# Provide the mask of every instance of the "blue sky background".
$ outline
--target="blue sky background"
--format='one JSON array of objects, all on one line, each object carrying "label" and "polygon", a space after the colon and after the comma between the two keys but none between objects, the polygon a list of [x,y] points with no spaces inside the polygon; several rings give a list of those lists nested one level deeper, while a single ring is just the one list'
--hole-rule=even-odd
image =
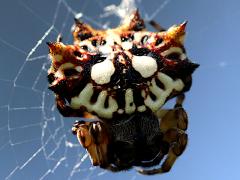
[{"label": "blue sky background", "polygon": [[0,115],[0,179],[29,180],[42,179],[99,179],[153,179],[172,180],[176,179],[195,180],[240,180],[239,169],[240,153],[240,120],[239,116],[240,86],[239,78],[240,74],[239,44],[240,40],[240,2],[236,0],[203,0],[199,1],[187,0],[170,0],[166,1],[160,0],[136,1],[140,12],[145,18],[149,17],[160,8],[154,19],[165,27],[188,20],[186,46],[189,57],[201,65],[193,75],[194,82],[191,91],[187,93],[187,98],[184,106],[188,112],[190,124],[188,129],[189,143],[185,153],[178,159],[170,173],[162,175],[148,177],[137,174],[134,170],[115,174],[106,172],[96,168],[92,168],[89,159],[84,156],[85,152],[78,144],[76,139],[70,132],[71,126],[75,119],[71,118],[63,119],[55,109],[53,94],[47,90],[46,71],[49,65],[47,57],[48,50],[45,42],[54,40],[60,31],[64,36],[64,42],[71,43],[70,27],[73,23],[74,13],[83,12],[83,21],[87,22],[96,27],[109,21],[111,26],[118,24],[117,17],[112,16],[105,18],[100,17],[105,6],[113,3],[118,5],[120,1],[74,0],[0,0],[0,7]]}]

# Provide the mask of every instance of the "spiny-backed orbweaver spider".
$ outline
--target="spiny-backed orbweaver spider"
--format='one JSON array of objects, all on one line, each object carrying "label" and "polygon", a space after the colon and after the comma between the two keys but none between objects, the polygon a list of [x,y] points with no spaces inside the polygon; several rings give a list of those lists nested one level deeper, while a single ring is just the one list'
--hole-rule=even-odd
[{"label": "spiny-backed orbweaver spider", "polygon": [[[152,21],[150,22],[159,32],[152,32],[146,31],[144,22],[136,10],[124,23],[115,29],[95,30],[89,25],[83,23],[76,19],[73,29],[74,45],[64,45],[59,37],[56,43],[48,43],[52,64],[48,72],[49,88],[55,93],[57,108],[64,117],[82,117],[90,119],[90,121],[79,121],[74,124],[72,130],[77,137],[81,145],[87,150],[93,165],[116,172],[129,169],[135,166],[146,168],[161,164],[159,169],[140,169],[139,172],[143,174],[155,174],[169,171],[177,158],[183,153],[187,143],[187,136],[186,132],[188,121],[187,114],[181,105],[184,99],[184,93],[190,89],[192,81],[191,75],[199,65],[191,62],[187,57],[184,46],[184,41],[186,22],[173,26],[167,30],[162,29],[159,25]],[[176,104],[173,109],[165,110],[161,108],[167,100],[177,97]]]}]

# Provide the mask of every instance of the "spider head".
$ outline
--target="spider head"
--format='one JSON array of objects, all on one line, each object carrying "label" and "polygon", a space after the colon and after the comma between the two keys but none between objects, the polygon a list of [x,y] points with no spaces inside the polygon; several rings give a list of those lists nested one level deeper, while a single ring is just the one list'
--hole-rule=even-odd
[{"label": "spider head", "polygon": [[77,137],[80,143],[87,151],[91,159],[93,165],[96,166],[106,166],[108,163],[108,158],[107,158],[109,139],[108,133],[105,126],[104,126],[102,122],[97,121],[93,122],[89,122],[79,121],[77,123],[76,121],[72,129],[73,134],[77,135]]}]

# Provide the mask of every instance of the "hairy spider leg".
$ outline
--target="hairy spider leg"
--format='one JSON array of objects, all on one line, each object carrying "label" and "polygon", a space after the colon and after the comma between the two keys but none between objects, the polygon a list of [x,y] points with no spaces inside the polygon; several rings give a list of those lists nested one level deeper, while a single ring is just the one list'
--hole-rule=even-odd
[{"label": "hairy spider leg", "polygon": [[158,168],[150,170],[139,170],[138,172],[142,174],[149,175],[151,175],[163,173],[170,171],[170,170],[178,157],[183,153],[185,149],[187,144],[188,138],[187,134],[185,132],[187,128],[188,124],[188,119],[187,114],[182,105],[184,99],[184,95],[179,95],[177,98],[176,103],[174,107],[174,109],[168,109],[159,110],[156,114],[160,120],[160,127],[161,131],[165,134],[163,140],[169,143],[170,147],[169,151],[165,160],[162,164],[160,168]]}]

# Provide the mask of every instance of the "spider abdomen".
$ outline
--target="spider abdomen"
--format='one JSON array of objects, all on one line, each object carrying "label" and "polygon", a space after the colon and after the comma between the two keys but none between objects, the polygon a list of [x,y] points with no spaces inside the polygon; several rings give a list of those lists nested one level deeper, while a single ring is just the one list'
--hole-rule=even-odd
[{"label": "spider abdomen", "polygon": [[[77,96],[71,98],[70,105],[73,109],[80,109],[81,106],[83,106],[90,112],[94,113],[100,117],[107,119],[113,118],[113,115],[116,114],[122,115],[123,114],[132,114],[136,112],[143,112],[149,109],[154,112],[161,108],[161,107],[165,102],[168,96],[174,91],[181,91],[184,86],[183,82],[179,79],[175,80],[165,74],[159,72],[156,77],[152,78],[148,86],[144,89],[140,89],[141,93],[142,104],[138,103],[138,107],[134,101],[134,93],[140,92],[136,89],[140,87],[135,87],[135,89],[128,88],[127,90],[123,89],[117,92],[113,89],[107,89],[100,92],[96,98],[96,102],[92,103],[91,100],[95,90],[94,86],[90,83],[86,84],[86,85]],[[156,82],[156,78],[164,85],[164,89],[158,86]],[[121,94],[124,99],[116,98]],[[150,93],[154,95],[156,98],[151,97]],[[118,101],[126,102],[123,104]],[[105,104],[109,104],[106,108]],[[119,105],[122,104],[122,106]]]}]

